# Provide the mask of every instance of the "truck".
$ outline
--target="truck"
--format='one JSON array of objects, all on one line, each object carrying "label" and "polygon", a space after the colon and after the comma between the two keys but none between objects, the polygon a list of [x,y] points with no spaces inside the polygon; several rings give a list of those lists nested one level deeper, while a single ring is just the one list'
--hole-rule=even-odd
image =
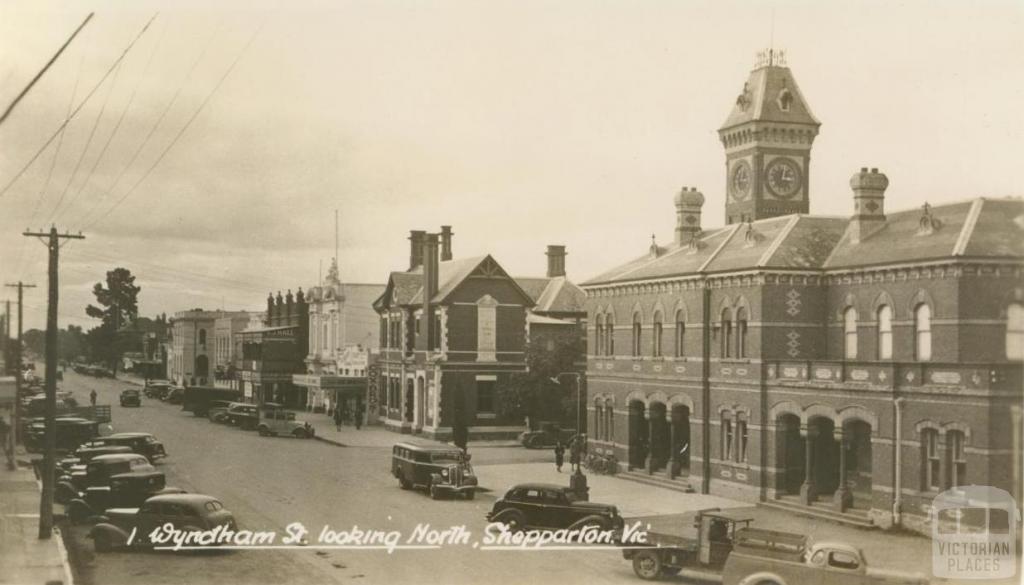
[{"label": "truck", "polygon": [[922,575],[869,568],[860,549],[846,543],[832,542],[809,543],[805,535],[750,527],[753,519],[738,512],[713,508],[697,511],[693,522],[694,533],[690,535],[648,532],[646,545],[625,547],[621,550],[625,558],[632,561],[634,571],[641,579],[650,580],[681,574],[689,579],[728,585],[797,585],[807,583],[826,583],[830,585],[925,585],[929,581]]},{"label": "truck", "polygon": [[242,394],[239,390],[214,387],[198,386],[189,386],[184,389],[182,403],[182,409],[191,412],[196,416],[206,416],[210,408],[213,401],[227,401],[229,402],[241,400]]}]

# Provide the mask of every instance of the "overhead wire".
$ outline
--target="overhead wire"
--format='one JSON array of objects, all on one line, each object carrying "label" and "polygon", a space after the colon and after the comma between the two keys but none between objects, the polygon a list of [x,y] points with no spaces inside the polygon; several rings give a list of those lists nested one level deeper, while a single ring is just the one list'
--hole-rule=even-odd
[{"label": "overhead wire", "polygon": [[136,83],[117,120],[84,180],[73,195],[65,209],[73,208],[75,203],[89,184],[108,149],[126,117],[127,113],[133,104],[138,91],[147,75],[159,47],[166,33],[167,26],[164,20],[161,34],[154,44],[149,57]]},{"label": "overhead wire", "polygon": [[196,119],[233,71],[251,46],[262,29],[262,24],[253,33],[236,57],[198,107],[153,163],[132,187],[122,195],[118,201],[101,216],[92,220],[86,226],[87,230],[108,216],[136,190],[159,164]]},{"label": "overhead wire", "polygon": [[177,101],[182,92],[210,48],[220,29],[220,23],[217,23],[212,33],[174,93],[130,158],[109,186],[97,200],[94,208],[85,214],[87,216],[94,212],[114,190],[138,158]]},{"label": "overhead wire", "polygon": [[128,53],[149,27],[159,14],[155,14],[148,22],[108,69],[96,84],[88,93],[78,105],[19,171],[0,189],[0,199],[4,196],[32,165],[60,133],[86,104]]}]

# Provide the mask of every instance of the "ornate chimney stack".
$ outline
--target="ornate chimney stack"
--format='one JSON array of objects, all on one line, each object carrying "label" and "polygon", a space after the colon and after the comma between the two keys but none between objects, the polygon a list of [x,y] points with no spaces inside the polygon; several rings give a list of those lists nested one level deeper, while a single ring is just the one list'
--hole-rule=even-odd
[{"label": "ornate chimney stack", "polygon": [[565,265],[566,247],[563,245],[548,245],[546,254],[547,256],[547,278],[564,277],[566,274]]},{"label": "ornate chimney stack", "polygon": [[409,271],[421,265],[423,256],[423,242],[426,232],[422,230],[411,230],[409,239],[410,241],[410,258]]},{"label": "ornate chimney stack", "polygon": [[701,232],[701,210],[706,198],[695,188],[684,187],[676,195],[674,200],[676,209],[677,220],[675,232],[675,240],[677,245],[682,246],[688,244],[697,233]]},{"label": "ornate chimney stack", "polygon": [[850,186],[854,193],[855,212],[850,224],[849,230],[851,243],[858,243],[885,225],[884,202],[884,194],[889,184],[888,178],[876,168],[862,167],[860,171],[852,176],[850,180]]},{"label": "ornate chimney stack", "polygon": [[426,234],[423,239],[423,255],[422,259],[423,267],[423,306],[423,325],[422,329],[427,341],[426,345],[427,349],[437,349],[432,346],[435,336],[435,322],[432,301],[434,296],[438,291],[439,283],[438,234]]},{"label": "ornate chimney stack", "polygon": [[452,235],[453,237],[452,227],[448,225],[441,226],[440,241],[441,248],[440,253],[440,261],[449,261],[453,259],[452,250]]}]

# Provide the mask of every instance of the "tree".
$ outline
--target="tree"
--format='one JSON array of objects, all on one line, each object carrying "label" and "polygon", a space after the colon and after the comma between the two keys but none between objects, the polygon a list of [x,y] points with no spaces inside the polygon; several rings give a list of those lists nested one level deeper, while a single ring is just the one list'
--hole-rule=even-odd
[{"label": "tree", "polygon": [[135,278],[127,268],[117,268],[106,273],[106,287],[97,282],[92,290],[99,306],[89,304],[85,310],[88,316],[102,320],[102,324],[87,333],[90,349],[90,353],[96,361],[107,362],[116,377],[117,363],[123,351],[118,333],[122,327],[131,323],[138,315],[138,294],[142,288],[134,284]]},{"label": "tree", "polygon": [[511,377],[506,385],[498,388],[496,398],[498,413],[503,416],[520,420],[528,416],[532,427],[537,421],[553,420],[575,424],[576,389],[574,384],[564,380],[559,384],[554,381],[560,373],[579,371],[578,362],[583,357],[583,342],[577,329],[567,327],[565,331],[534,332],[525,347],[527,371]]}]

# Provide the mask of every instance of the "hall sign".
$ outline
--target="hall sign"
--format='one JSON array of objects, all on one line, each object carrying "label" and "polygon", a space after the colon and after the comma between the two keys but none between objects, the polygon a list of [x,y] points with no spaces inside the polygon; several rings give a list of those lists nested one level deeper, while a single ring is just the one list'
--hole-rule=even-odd
[{"label": "hall sign", "polygon": [[296,374],[291,376],[291,380],[294,384],[305,387],[327,389],[364,388],[367,386],[367,379],[364,377],[321,375],[300,375]]},{"label": "hall sign", "polygon": [[258,383],[267,382],[292,382],[292,374],[270,373],[265,373],[249,371],[240,371],[240,380],[248,382]]}]

